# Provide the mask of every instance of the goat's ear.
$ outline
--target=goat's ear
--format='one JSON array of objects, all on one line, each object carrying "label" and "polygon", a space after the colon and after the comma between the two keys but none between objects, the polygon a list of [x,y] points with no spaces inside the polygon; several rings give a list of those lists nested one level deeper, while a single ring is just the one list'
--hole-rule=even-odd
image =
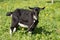
[{"label": "goat's ear", "polygon": [[45,7],[39,9],[41,9],[41,10],[45,9]]},{"label": "goat's ear", "polygon": [[45,9],[45,7],[41,8],[44,9]]},{"label": "goat's ear", "polygon": [[7,12],[6,16],[12,16],[10,15],[14,12]]},{"label": "goat's ear", "polygon": [[29,9],[33,9],[34,8],[28,7]]}]

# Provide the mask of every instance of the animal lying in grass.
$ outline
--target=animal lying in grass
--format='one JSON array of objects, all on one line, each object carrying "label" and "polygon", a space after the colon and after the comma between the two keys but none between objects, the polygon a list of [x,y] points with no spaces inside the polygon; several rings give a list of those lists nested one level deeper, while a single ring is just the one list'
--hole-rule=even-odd
[{"label": "animal lying in grass", "polygon": [[19,24],[21,27],[26,27],[27,28],[27,32],[32,33],[38,23],[38,18],[39,12],[45,8],[46,7],[41,8],[37,7],[32,8],[30,7],[28,8],[32,10],[24,9],[17,9],[12,12],[9,12],[5,15],[10,16],[12,16],[12,20],[10,30],[10,34],[14,33],[16,30]]}]

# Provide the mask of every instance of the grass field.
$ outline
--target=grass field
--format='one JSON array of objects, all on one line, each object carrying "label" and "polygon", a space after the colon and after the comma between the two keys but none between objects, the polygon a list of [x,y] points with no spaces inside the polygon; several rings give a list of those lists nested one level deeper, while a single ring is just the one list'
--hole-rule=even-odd
[{"label": "grass field", "polygon": [[[60,40],[60,1],[55,1],[54,4],[51,4],[49,0],[43,0],[45,1],[41,0],[37,1],[39,0],[0,0],[0,40]],[[16,8],[20,8],[29,9],[28,7],[30,6],[31,7],[37,7],[35,6],[41,7],[45,7],[43,6],[47,7],[39,13],[39,22],[36,29],[35,28],[34,34],[30,35],[32,34],[25,33],[23,32],[27,30],[22,30],[22,28],[20,28],[20,26],[18,31],[14,33],[12,37],[10,36],[9,31],[11,21],[11,17],[7,17],[6,14],[6,13],[10,11],[14,11]]]}]

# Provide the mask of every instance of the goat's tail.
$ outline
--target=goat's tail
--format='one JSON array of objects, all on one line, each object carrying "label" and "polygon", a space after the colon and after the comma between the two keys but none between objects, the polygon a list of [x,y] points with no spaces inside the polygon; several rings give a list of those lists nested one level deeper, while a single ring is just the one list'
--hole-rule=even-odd
[{"label": "goat's tail", "polygon": [[12,14],[12,12],[9,12],[5,15],[7,16],[11,16]]}]

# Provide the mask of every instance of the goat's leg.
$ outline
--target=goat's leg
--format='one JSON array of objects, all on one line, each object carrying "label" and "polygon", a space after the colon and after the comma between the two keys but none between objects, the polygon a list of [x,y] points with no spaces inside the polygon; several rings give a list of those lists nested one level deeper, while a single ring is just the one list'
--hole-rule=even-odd
[{"label": "goat's leg", "polygon": [[32,31],[33,31],[35,27],[34,28],[34,23],[30,26],[29,26],[27,31],[30,33],[32,33]]},{"label": "goat's leg", "polygon": [[11,24],[10,30],[10,34],[14,33],[16,30],[18,24],[14,22]]},{"label": "goat's leg", "polygon": [[28,32],[33,32],[36,27],[38,23],[38,20],[36,21],[32,24],[28,30],[30,31]]},{"label": "goat's leg", "polygon": [[31,27],[31,31],[35,31],[34,30],[36,27],[38,23],[38,21],[37,19],[33,25],[32,26],[34,27]]},{"label": "goat's leg", "polygon": [[15,17],[12,18],[12,23],[10,29],[10,34],[14,33],[16,30],[18,23],[18,19]]}]

